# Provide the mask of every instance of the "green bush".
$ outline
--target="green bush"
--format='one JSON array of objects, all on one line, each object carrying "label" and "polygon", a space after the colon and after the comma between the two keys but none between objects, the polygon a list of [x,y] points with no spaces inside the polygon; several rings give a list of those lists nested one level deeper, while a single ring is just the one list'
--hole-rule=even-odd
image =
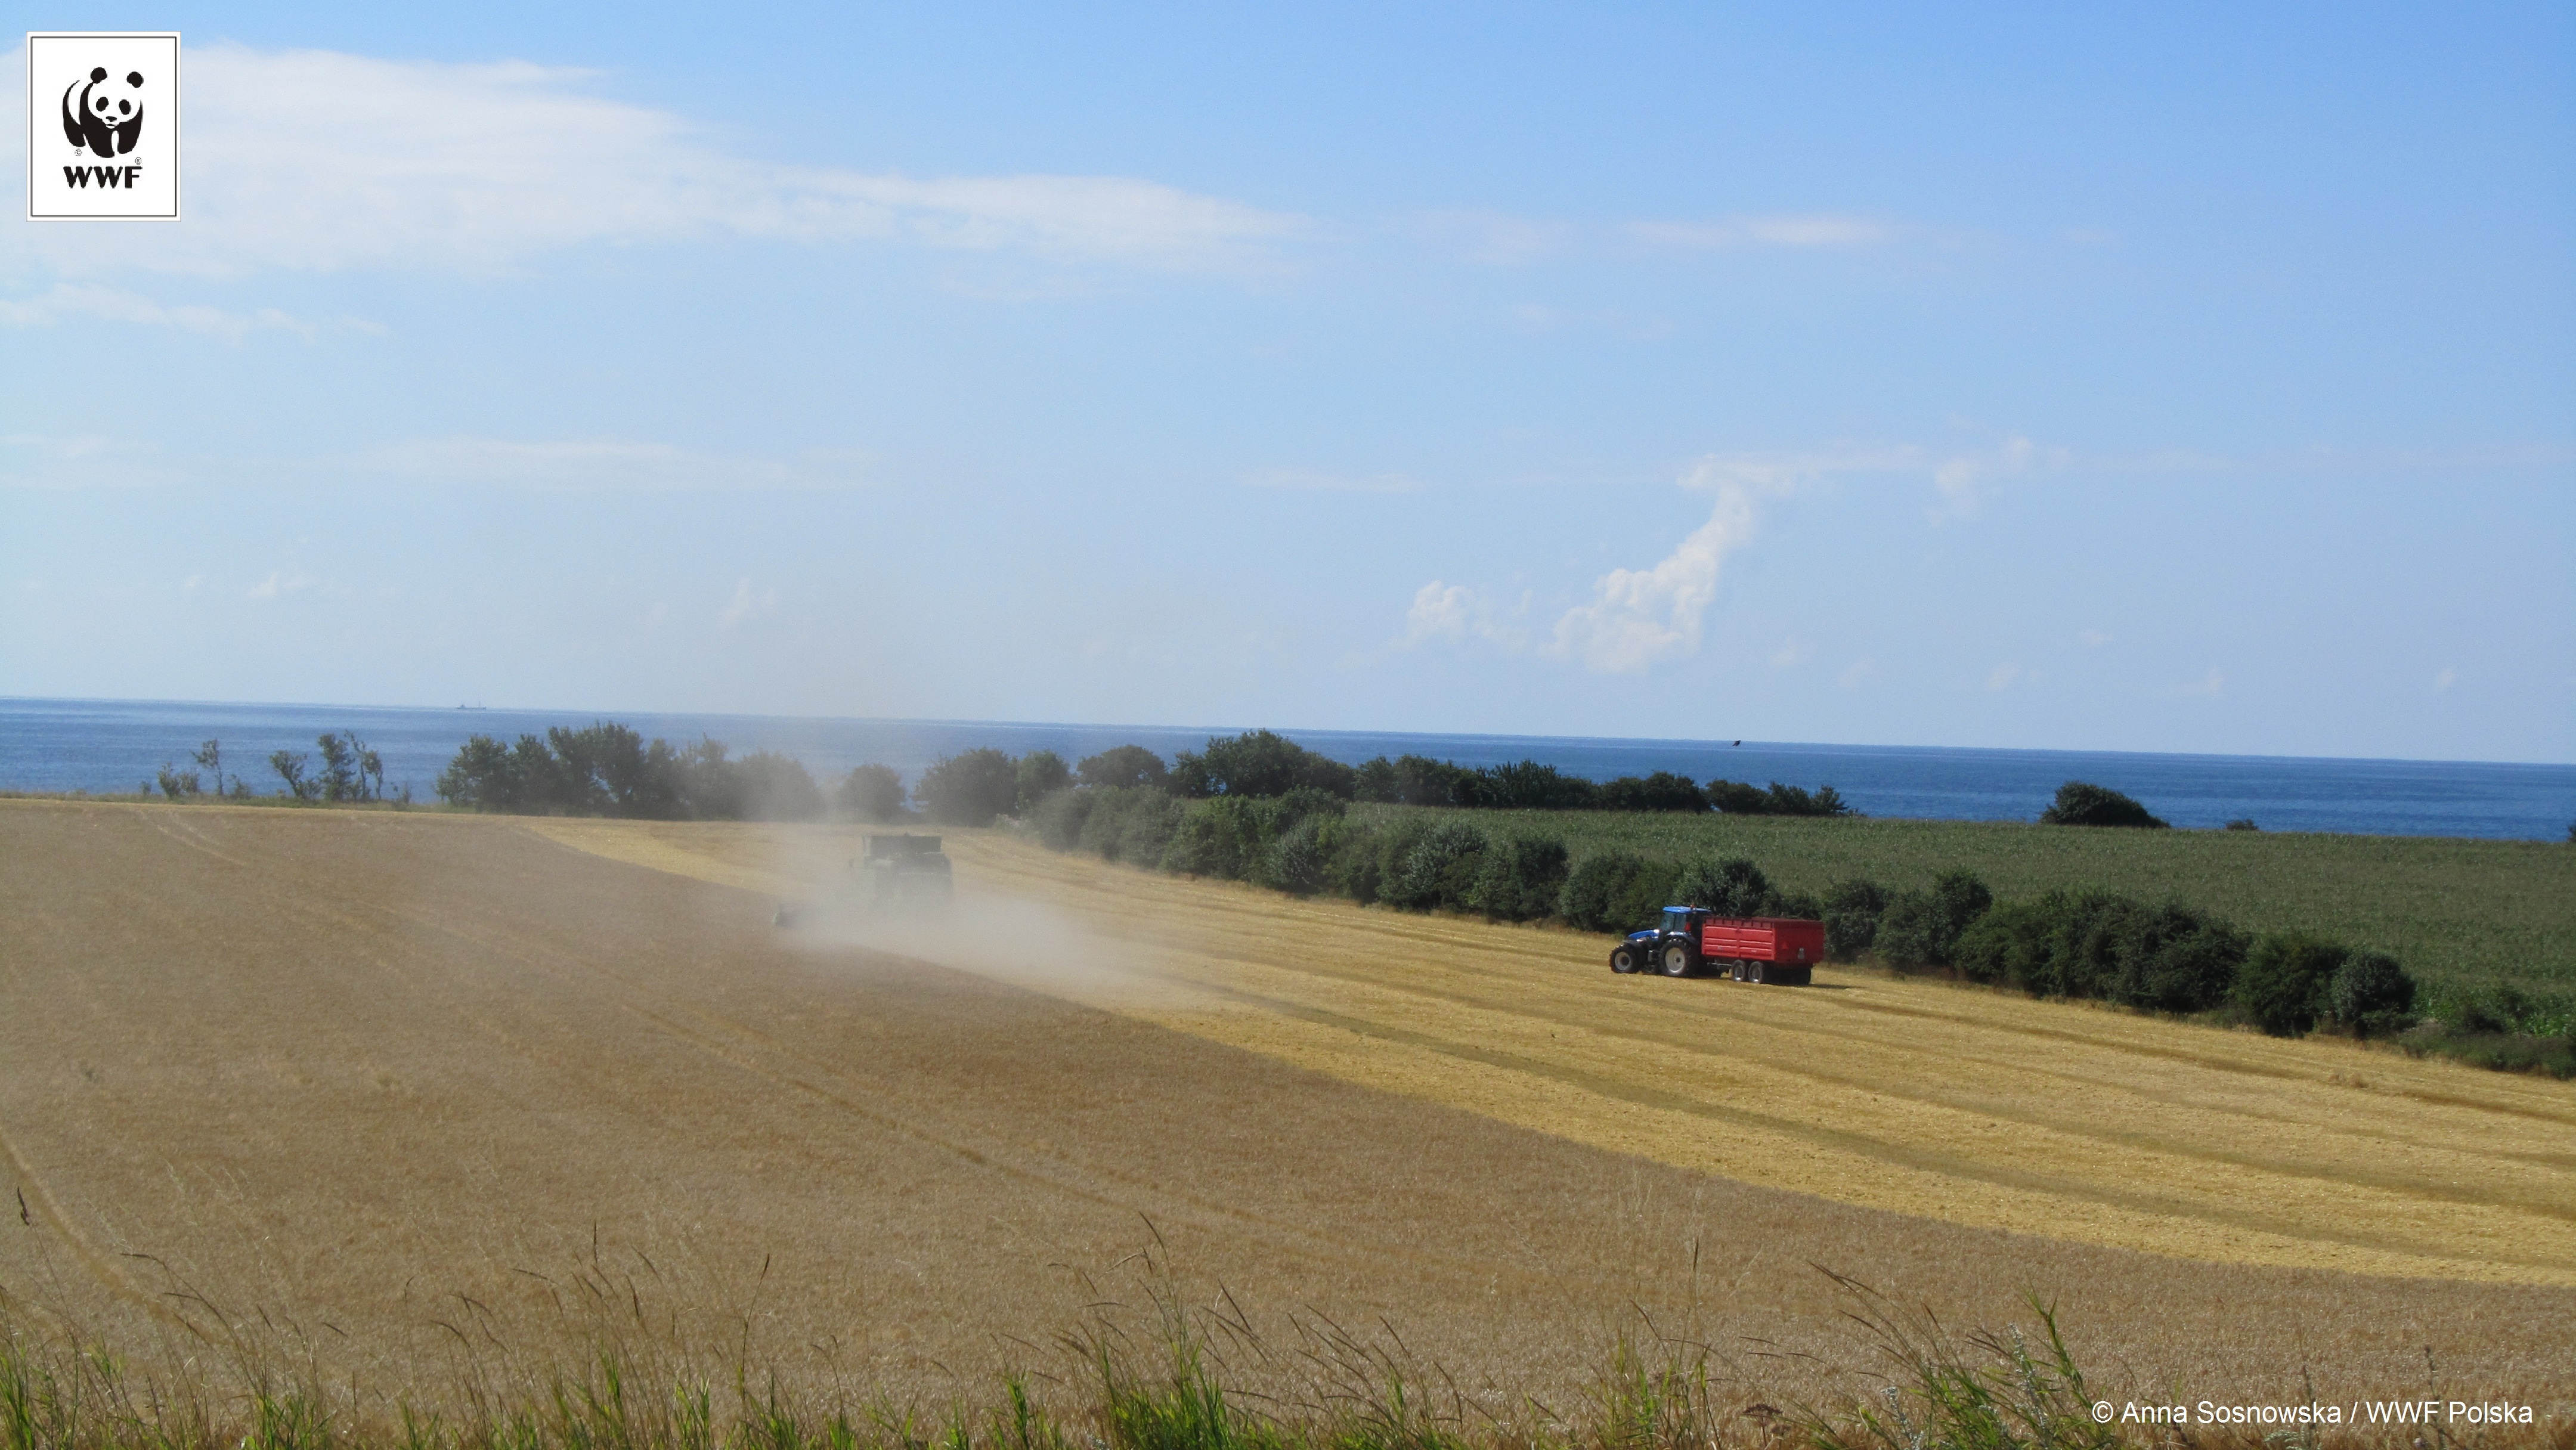
[{"label": "green bush", "polygon": [[1069,787],[1073,780],[1072,770],[1055,752],[1037,749],[1021,757],[1015,765],[1015,803],[1011,815],[1024,816],[1045,798]]},{"label": "green bush", "polygon": [[1736,815],[1800,816],[1849,816],[1857,814],[1830,784],[1822,786],[1814,793],[1775,781],[1766,788],[1714,778],[1703,788],[1706,800],[1718,812]]},{"label": "green bush", "polygon": [[2125,913],[2114,946],[2116,961],[2107,997],[2126,1006],[2181,1013],[2207,1011],[2225,1002],[2248,954],[2247,936],[2226,922],[2174,904],[2152,908],[2136,908]]},{"label": "green bush", "polygon": [[1840,880],[1828,889],[1822,904],[1821,919],[1825,922],[1828,959],[1840,962],[1854,962],[1871,949],[1889,896],[1885,889],[1866,879]]},{"label": "green bush", "polygon": [[1492,920],[1525,921],[1549,915],[1555,910],[1568,874],[1568,853],[1561,839],[1516,835],[1496,840],[1487,851],[1469,904]]},{"label": "green bush", "polygon": [[2053,893],[2038,899],[1998,904],[1963,931],[1953,950],[1953,966],[1968,980],[1993,985],[2011,985],[2041,996],[2047,990],[2039,985],[2055,979],[2054,957],[2065,916],[2063,893]]},{"label": "green bush", "polygon": [[1140,787],[1075,793],[1094,796],[1081,825],[1078,846],[1111,861],[1124,861],[1149,867],[1158,865],[1186,807],[1162,790]]},{"label": "green bush", "polygon": [[1711,857],[1695,862],[1681,870],[1674,890],[1680,904],[1701,907],[1725,917],[1749,917],[1762,914],[1773,893],[1771,884],[1755,863],[1745,858],[1718,859]]},{"label": "green bush", "polygon": [[2418,986],[2394,958],[2379,952],[2361,951],[2352,953],[2334,973],[2327,989],[2328,1014],[2338,1023],[2362,1036],[2383,1035],[2404,1029],[2411,1022]]},{"label": "green bush", "polygon": [[1762,916],[1810,921],[1822,921],[1824,914],[1823,900],[1810,892],[1783,892],[1775,887],[1765,898],[1757,913]]},{"label": "green bush", "polygon": [[1315,788],[1344,801],[1354,798],[1358,778],[1353,768],[1313,752],[1269,730],[1254,730],[1229,739],[1210,738],[1203,752],[1181,752],[1171,767],[1171,785],[1178,794],[1195,798],[1217,796],[1273,797],[1302,786]]},{"label": "green bush", "polygon": [[1408,754],[1391,761],[1381,755],[1354,769],[1354,786],[1357,800],[1418,806],[1468,806],[1473,772],[1449,762]]},{"label": "green bush", "polygon": [[1666,812],[1705,813],[1711,809],[1707,796],[1689,778],[1658,770],[1644,777],[1624,776],[1602,783],[1597,790],[1593,803],[1597,809],[1627,812]]},{"label": "green bush", "polygon": [[1099,789],[1163,788],[1168,782],[1168,767],[1157,754],[1141,746],[1130,744],[1117,746],[1082,760],[1075,768],[1082,785]]},{"label": "green bush", "polygon": [[2231,999],[2264,1032],[2278,1036],[2293,1036],[2309,1031],[2330,1007],[2329,994],[2332,980],[2351,955],[2344,946],[2302,933],[2268,933],[2255,943],[2235,981]]},{"label": "green bush", "polygon": [[1408,910],[1466,909],[1491,845],[1480,828],[1463,821],[1447,821],[1427,830],[1393,863],[1380,890],[1380,897],[1392,905]]},{"label": "green bush", "polygon": [[1632,852],[1614,850],[1598,852],[1572,864],[1560,895],[1556,915],[1574,927],[1591,931],[1627,931],[1639,925],[1620,915],[1622,900],[1632,879],[1647,866],[1644,858]]},{"label": "green bush", "polygon": [[1259,884],[1297,896],[1312,896],[1330,884],[1330,871],[1342,822],[1337,815],[1311,814],[1294,820],[1263,852],[1253,877]]},{"label": "green bush", "polygon": [[1648,859],[1629,879],[1611,907],[1619,924],[1615,929],[1624,932],[1652,925],[1666,905],[1681,904],[1676,901],[1682,868],[1676,863]]},{"label": "green bush", "polygon": [[1261,846],[1258,820],[1248,799],[1221,797],[1190,802],[1182,812],[1177,827],[1168,840],[1159,861],[1161,869],[1178,874],[1242,880]]},{"label": "green bush", "polygon": [[2139,802],[2125,794],[2085,782],[2068,781],[2059,788],[2052,804],[2040,817],[2041,824],[2114,827],[2167,828],[2169,823],[2153,815]]},{"label": "green bush", "polygon": [[1336,891],[1365,906],[1379,901],[1389,859],[1403,850],[1398,838],[1416,837],[1429,827],[1419,820],[1389,828],[1377,826],[1357,827],[1348,825],[1335,845],[1326,871]]},{"label": "green bush", "polygon": [[1955,947],[1968,927],[1992,905],[1991,892],[1971,872],[1953,871],[1938,875],[1931,891],[1905,890],[1890,895],[1875,936],[1875,949],[1890,962],[1901,966],[1950,966]]},{"label": "green bush", "polygon": [[899,774],[891,768],[880,764],[863,764],[853,769],[835,788],[833,794],[835,809],[844,818],[860,822],[889,823],[904,819],[906,792]]},{"label": "green bush", "polygon": [[1050,849],[1067,853],[1080,847],[1086,825],[1097,806],[1105,799],[1105,792],[1068,788],[1041,800],[1025,817],[1036,838]]},{"label": "green bush", "polygon": [[970,827],[984,827],[1016,809],[1018,798],[1018,774],[1010,756],[987,746],[936,760],[925,772],[913,792],[933,822]]}]

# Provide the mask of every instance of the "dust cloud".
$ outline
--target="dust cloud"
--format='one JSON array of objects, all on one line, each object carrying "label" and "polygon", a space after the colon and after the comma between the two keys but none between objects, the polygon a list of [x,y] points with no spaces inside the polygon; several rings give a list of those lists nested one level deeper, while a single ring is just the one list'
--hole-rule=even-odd
[{"label": "dust cloud", "polygon": [[1099,937],[1091,928],[1060,909],[983,882],[958,879],[950,902],[872,905],[861,891],[857,839],[775,838],[772,873],[789,888],[776,917],[782,938],[806,950],[825,953],[856,948],[922,960],[1041,993],[1112,1010],[1180,1006],[1200,993],[1189,985],[1151,967],[1140,953]]}]

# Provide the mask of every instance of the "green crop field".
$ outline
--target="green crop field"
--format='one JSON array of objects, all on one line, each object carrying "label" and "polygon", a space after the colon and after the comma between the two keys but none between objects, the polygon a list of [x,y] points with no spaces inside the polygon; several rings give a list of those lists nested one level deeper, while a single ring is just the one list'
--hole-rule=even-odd
[{"label": "green crop field", "polygon": [[2561,843],[2220,831],[2098,829],[2006,823],[1585,812],[1458,811],[1366,805],[1358,810],[1460,817],[1491,831],[1562,838],[1576,858],[1613,847],[1676,860],[1711,854],[1751,858],[1783,889],[1820,892],[1834,881],[1861,876],[1891,887],[1924,886],[1939,870],[1972,870],[2004,900],[2061,888],[2097,887],[2153,901],[2169,900],[2218,912],[2250,930],[2301,929],[2396,956],[2428,984],[2466,988],[2500,985],[2560,994],[2576,986],[2576,847]]}]

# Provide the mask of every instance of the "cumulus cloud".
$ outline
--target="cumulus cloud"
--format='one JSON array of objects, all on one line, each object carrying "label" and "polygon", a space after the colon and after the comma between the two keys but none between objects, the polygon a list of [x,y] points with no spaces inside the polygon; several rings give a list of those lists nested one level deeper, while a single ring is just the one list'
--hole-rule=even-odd
[{"label": "cumulus cloud", "polygon": [[1419,588],[1408,611],[1405,633],[1398,644],[1407,648],[1435,642],[1453,643],[1482,642],[1517,651],[1527,643],[1514,623],[1486,594],[1473,588],[1434,580]]},{"label": "cumulus cloud", "polygon": [[1939,498],[1926,512],[1935,525],[1974,518],[2000,493],[2002,479],[2040,468],[2066,468],[2073,460],[2067,449],[2042,449],[2029,438],[2016,436],[1989,450],[1955,454],[1941,461],[1934,471],[1934,486]]},{"label": "cumulus cloud", "polygon": [[1753,540],[1765,502],[1796,487],[1798,476],[1757,462],[1711,458],[1702,460],[1683,481],[1685,486],[1715,493],[1710,517],[1662,561],[1645,570],[1615,569],[1595,581],[1592,602],[1567,611],[1557,622],[1551,652],[1605,672],[1633,672],[1665,659],[1696,651],[1726,560]]},{"label": "cumulus cloud", "polygon": [[[816,166],[736,153],[678,114],[587,94],[588,72],[516,62],[461,64],[392,61],[325,51],[270,52],[218,44],[190,50],[185,224],[164,227],[14,228],[6,250],[40,256],[65,273],[124,267],[220,275],[273,267],[316,270],[380,267],[491,271],[567,246],[739,237],[816,243],[886,240],[951,250],[1164,270],[1275,270],[1278,243],[1303,229],[1301,219],[1135,177],[1046,175],[920,177]],[[25,113],[23,54],[6,64],[21,115]]]},{"label": "cumulus cloud", "polygon": [[1757,246],[1797,248],[1855,248],[1888,241],[1894,230],[1884,223],[1860,217],[1828,214],[1784,214],[1743,216],[1696,222],[1640,221],[1626,228],[1633,241],[1655,248],[1695,250]]},{"label": "cumulus cloud", "polygon": [[2177,686],[2173,692],[2177,696],[2214,698],[2222,695],[2226,679],[2218,668],[2213,668],[2201,680]]},{"label": "cumulus cloud", "polygon": [[254,599],[274,599],[312,587],[320,581],[307,574],[300,572],[273,571],[267,578],[246,591],[246,597]]},{"label": "cumulus cloud", "polygon": [[740,580],[732,597],[718,614],[718,623],[725,628],[732,628],[755,618],[777,613],[781,597],[776,589],[755,590],[752,580],[746,577]]},{"label": "cumulus cloud", "polygon": [[1996,663],[1987,673],[1984,686],[1988,692],[2004,692],[2018,685],[2036,683],[2040,677],[2040,671],[2025,668],[2017,662],[2008,661]]},{"label": "cumulus cloud", "polygon": [[2433,681],[2433,690],[2437,693],[2447,692],[2457,681],[2458,673],[2455,668],[2445,667],[2436,674]]}]

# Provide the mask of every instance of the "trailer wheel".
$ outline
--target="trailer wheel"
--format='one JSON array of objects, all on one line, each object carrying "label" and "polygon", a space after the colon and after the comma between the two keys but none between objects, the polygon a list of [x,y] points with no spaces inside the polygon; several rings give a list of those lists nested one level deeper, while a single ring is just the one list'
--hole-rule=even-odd
[{"label": "trailer wheel", "polygon": [[1686,943],[1674,942],[1664,948],[1661,959],[1663,973],[1668,977],[1681,978],[1691,976],[1697,967],[1696,955]]},{"label": "trailer wheel", "polygon": [[1615,974],[1634,974],[1639,971],[1640,963],[1638,953],[1632,945],[1624,943],[1614,949],[1610,955],[1610,965]]}]

